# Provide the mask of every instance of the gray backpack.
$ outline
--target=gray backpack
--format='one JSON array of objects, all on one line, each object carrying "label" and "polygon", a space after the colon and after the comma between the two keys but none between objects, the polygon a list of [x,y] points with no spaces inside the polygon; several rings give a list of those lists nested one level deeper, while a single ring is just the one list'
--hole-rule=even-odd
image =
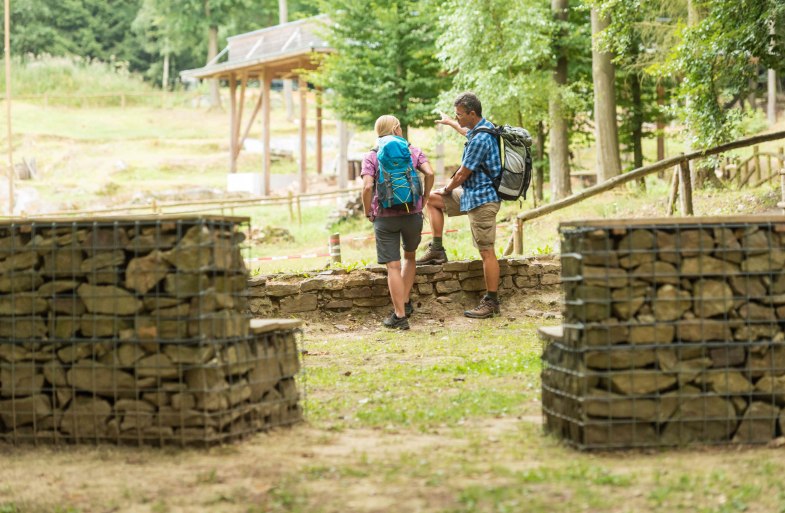
[{"label": "gray backpack", "polygon": [[494,128],[479,127],[474,130],[478,132],[484,132],[492,135],[498,140],[502,169],[500,176],[495,179],[488,174],[487,170],[482,170],[492,181],[500,199],[510,201],[519,199],[522,195],[524,201],[532,178],[532,163],[531,152],[532,138],[528,131],[522,128],[505,125],[500,126],[494,125]]}]

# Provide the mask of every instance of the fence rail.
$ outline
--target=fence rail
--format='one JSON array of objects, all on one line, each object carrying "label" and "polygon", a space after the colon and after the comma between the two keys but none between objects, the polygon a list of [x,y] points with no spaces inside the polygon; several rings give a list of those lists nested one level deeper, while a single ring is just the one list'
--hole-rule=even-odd
[{"label": "fence rail", "polygon": [[256,196],[238,199],[217,199],[164,202],[155,202],[145,205],[129,205],[99,209],[83,210],[68,210],[54,211],[24,216],[0,216],[0,219],[43,219],[55,217],[86,216],[100,217],[131,213],[152,215],[202,213],[220,210],[223,215],[227,209],[233,214],[235,208],[289,205],[290,217],[294,220],[294,213],[296,208],[298,219],[301,219],[301,203],[339,197],[360,192],[361,187],[316,193],[311,193],[274,197]]},{"label": "fence rail", "polygon": [[[523,226],[525,222],[556,212],[599,194],[613,189],[632,181],[638,180],[653,173],[676,167],[672,184],[669,214],[677,196],[681,198],[681,215],[693,215],[692,200],[693,187],[691,181],[689,165],[690,161],[724,153],[732,150],[751,146],[756,147],[761,143],[785,139],[785,130],[766,134],[753,136],[707,149],[695,151],[666,159],[650,165],[635,169],[558,201],[520,213],[516,218],[516,225],[503,254],[521,253],[523,249]],[[755,151],[752,158],[758,172],[760,172],[760,152]],[[781,152],[772,156],[782,157]]]}]

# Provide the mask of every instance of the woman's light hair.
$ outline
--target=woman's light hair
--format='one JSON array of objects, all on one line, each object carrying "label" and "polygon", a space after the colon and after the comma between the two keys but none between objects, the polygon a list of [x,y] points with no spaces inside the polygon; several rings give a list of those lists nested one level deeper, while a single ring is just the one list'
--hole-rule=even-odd
[{"label": "woman's light hair", "polygon": [[376,120],[375,125],[375,131],[378,137],[384,137],[382,136],[392,135],[396,128],[400,127],[400,122],[395,116],[391,115],[382,115]]}]

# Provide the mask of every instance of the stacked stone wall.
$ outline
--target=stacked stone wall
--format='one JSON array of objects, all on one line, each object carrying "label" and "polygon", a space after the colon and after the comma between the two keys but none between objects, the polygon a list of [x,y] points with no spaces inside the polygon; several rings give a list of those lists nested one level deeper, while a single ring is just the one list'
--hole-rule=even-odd
[{"label": "stacked stone wall", "polygon": [[682,445],[686,444],[765,443],[785,433],[785,334],[782,321],[785,317],[785,224],[761,218],[706,219],[567,224],[562,226],[562,277],[565,297],[563,339],[544,348],[543,405],[547,430],[582,448],[617,448]]},{"label": "stacked stone wall", "polygon": [[11,222],[0,226],[0,436],[10,441],[106,441],[167,444],[207,443],[231,439],[267,427],[295,422],[301,417],[294,377],[300,367],[296,344],[297,325],[262,323],[251,326],[246,294],[247,274],[240,250],[243,218],[143,218],[91,221]]},{"label": "stacked stone wall", "polygon": [[[319,313],[355,310],[365,311],[377,309],[389,309],[391,305],[385,266],[374,265],[348,272],[344,270],[329,270],[310,276],[283,274],[253,277],[249,280],[248,303],[250,312],[259,316]],[[475,302],[479,295],[485,291],[485,285],[481,261],[456,261],[438,265],[422,265],[417,267],[415,282],[412,292],[412,300],[419,304],[436,301],[466,306]],[[500,260],[500,296],[507,297],[558,284],[560,279],[560,265],[555,257],[545,256],[538,258],[513,258]]]}]

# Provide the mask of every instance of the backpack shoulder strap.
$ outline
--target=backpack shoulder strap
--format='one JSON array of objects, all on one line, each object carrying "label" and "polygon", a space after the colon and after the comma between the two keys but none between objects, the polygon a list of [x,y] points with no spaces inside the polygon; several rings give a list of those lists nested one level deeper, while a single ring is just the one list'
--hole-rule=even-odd
[{"label": "backpack shoulder strap", "polygon": [[[494,125],[494,128],[484,127],[476,127],[474,130],[481,133],[487,133],[495,137],[496,137],[498,144],[501,137],[501,128]],[[498,187],[498,183],[501,179],[494,179],[486,169],[481,165],[480,169],[491,181],[495,187]]]}]

